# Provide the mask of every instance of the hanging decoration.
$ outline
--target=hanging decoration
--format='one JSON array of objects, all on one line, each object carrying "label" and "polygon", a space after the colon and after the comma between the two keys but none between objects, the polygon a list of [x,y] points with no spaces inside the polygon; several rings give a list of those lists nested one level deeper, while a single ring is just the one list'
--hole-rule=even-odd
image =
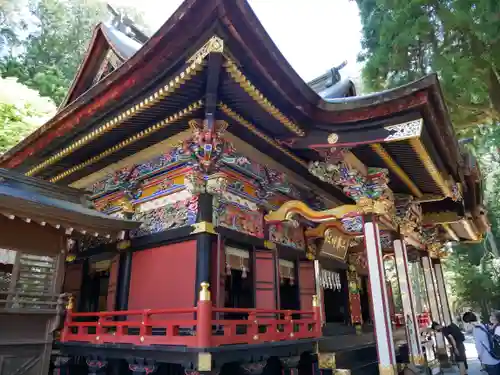
[{"label": "hanging decoration", "polygon": [[290,285],[294,285],[295,279],[295,266],[294,262],[285,260],[283,259],[279,259],[279,272],[281,285],[285,283],[285,279],[289,279]]},{"label": "hanging decoration", "polygon": [[320,277],[321,279],[321,284],[324,289],[327,289],[336,290],[340,291],[342,287],[341,281],[340,274],[336,272],[323,269],[322,268]]},{"label": "hanging decoration", "polygon": [[246,278],[250,269],[250,253],[246,250],[240,249],[228,246],[225,247],[226,263],[226,274],[229,275],[231,274],[231,270],[237,270],[242,272],[242,278]]}]

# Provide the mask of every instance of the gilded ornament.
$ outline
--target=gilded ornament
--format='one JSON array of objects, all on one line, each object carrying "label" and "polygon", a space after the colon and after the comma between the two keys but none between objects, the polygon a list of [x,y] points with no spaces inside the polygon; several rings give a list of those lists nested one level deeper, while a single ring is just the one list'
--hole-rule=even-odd
[{"label": "gilded ornament", "polygon": [[126,213],[131,214],[135,213],[135,207],[133,203],[128,199],[127,198],[123,198],[118,204],[119,207],[121,208],[122,212]]},{"label": "gilded ornament", "polygon": [[[201,372],[211,372],[212,370],[212,354],[210,353],[204,352],[200,352],[199,354],[198,352],[198,357],[197,370]],[[200,372],[196,372],[197,375]]]},{"label": "gilded ornament", "polygon": [[265,220],[270,223],[277,222],[290,221],[297,215],[301,216],[312,222],[318,223],[332,221],[339,219],[350,214],[357,213],[359,208],[355,205],[346,205],[322,211],[316,211],[307,206],[304,202],[296,200],[292,200],[285,202],[277,211],[272,211],[265,216]]},{"label": "gilded ornament", "polygon": [[216,234],[213,224],[209,222],[204,221],[202,222],[196,223],[192,225],[193,231],[192,229],[191,234],[206,233],[212,234]]},{"label": "gilded ornament", "polygon": [[319,369],[324,370],[332,369],[333,371],[336,367],[336,362],[335,353],[318,353],[318,361]]},{"label": "gilded ornament", "polygon": [[307,259],[309,260],[313,260],[316,258],[317,252],[317,246],[314,240],[310,239],[307,239],[306,256]]},{"label": "gilded ornament", "polygon": [[395,203],[396,207],[395,222],[398,225],[400,233],[405,236],[410,236],[414,234],[419,231],[422,225],[422,209],[419,203],[414,201],[413,197],[409,196],[398,196]]},{"label": "gilded ornament", "polygon": [[400,141],[405,139],[419,137],[422,131],[423,125],[423,119],[421,118],[419,119],[405,122],[400,124],[392,125],[384,127],[384,129],[391,133],[391,134],[384,139],[385,142],[394,141]]},{"label": "gilded ornament", "polygon": [[68,302],[66,306],[66,310],[71,311],[74,309],[74,305],[75,297],[73,295],[69,295]]},{"label": "gilded ornament", "polygon": [[327,140],[329,144],[336,144],[338,142],[339,138],[338,134],[334,133],[330,133],[327,139]]},{"label": "gilded ornament", "polygon": [[118,250],[123,250],[128,249],[131,245],[131,241],[129,240],[121,240],[123,241],[119,241],[116,246]]},{"label": "gilded ornament", "polygon": [[264,246],[265,248],[273,250],[276,249],[276,244],[274,242],[267,240],[264,241]]},{"label": "gilded ornament", "polygon": [[384,365],[380,364],[378,365],[379,369],[379,374],[382,375],[396,375],[396,372],[395,365]]},{"label": "gilded ornament", "polygon": [[224,42],[221,38],[216,35],[214,35],[194,54],[186,61],[189,63],[201,63],[209,54],[214,53],[223,53],[224,47]]},{"label": "gilded ornament", "polygon": [[203,282],[200,284],[201,288],[201,289],[199,293],[199,301],[210,301],[211,299],[211,294],[209,289],[210,285],[208,282]]}]

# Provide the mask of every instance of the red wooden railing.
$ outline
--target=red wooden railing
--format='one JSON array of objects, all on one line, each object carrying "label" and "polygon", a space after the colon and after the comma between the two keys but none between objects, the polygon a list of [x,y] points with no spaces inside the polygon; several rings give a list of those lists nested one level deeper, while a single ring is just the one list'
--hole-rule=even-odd
[{"label": "red wooden railing", "polygon": [[[311,311],[217,308],[213,307],[209,298],[204,300],[200,298],[196,307],[183,309],[165,309],[87,313],[76,313],[68,307],[64,326],[60,338],[60,342],[83,342],[95,344],[103,344],[107,343],[118,344],[124,343],[142,346],[157,345],[178,345],[190,347],[212,347],[235,344],[248,344],[314,338],[321,337],[321,321],[317,302]],[[231,315],[238,315],[239,319],[231,318]]]}]

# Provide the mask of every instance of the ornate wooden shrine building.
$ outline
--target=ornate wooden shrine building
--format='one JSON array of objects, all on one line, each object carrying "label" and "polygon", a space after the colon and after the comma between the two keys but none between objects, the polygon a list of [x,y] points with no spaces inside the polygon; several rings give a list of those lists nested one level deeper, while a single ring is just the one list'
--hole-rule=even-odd
[{"label": "ornate wooden shrine building", "polygon": [[[0,165],[58,184],[86,190],[97,210],[112,216],[141,223],[121,240],[85,235],[70,249],[63,291],[74,296],[57,343],[59,370],[120,373],[126,365],[133,373],[237,373],[242,368],[255,373],[278,373],[282,370],[308,374],[344,369],[365,373],[377,368],[382,375],[394,374],[397,359],[417,365],[434,362],[431,349],[424,353],[409,266],[420,263],[426,283],[426,302],[433,320],[449,323],[451,319],[440,261],[447,241],[479,241],[488,226],[481,203],[480,175],[477,167],[457,142],[436,76],[432,75],[395,90],[358,97],[351,82],[339,80],[337,69],[308,84],[299,78],[273,43],[245,0],[187,0],[153,37],[146,41],[140,33],[127,34],[110,25],[99,25],[68,97],[56,116],[0,159]],[[399,340],[391,314],[391,290],[384,277],[384,258],[394,257],[402,296],[404,321],[401,339],[406,342],[406,354],[399,350]],[[446,359],[444,338],[435,338],[440,359]]]}]

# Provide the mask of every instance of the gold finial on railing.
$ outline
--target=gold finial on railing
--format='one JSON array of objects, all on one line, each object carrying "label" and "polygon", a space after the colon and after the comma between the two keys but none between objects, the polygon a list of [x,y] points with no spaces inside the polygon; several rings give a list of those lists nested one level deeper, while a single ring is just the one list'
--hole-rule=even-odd
[{"label": "gold finial on railing", "polygon": [[75,299],[71,294],[68,299],[68,302],[66,306],[66,310],[73,310],[74,308],[74,301]]},{"label": "gold finial on railing", "polygon": [[209,290],[209,288],[210,284],[207,282],[202,282],[201,285],[201,289],[199,293],[199,300],[202,301],[210,301],[211,299],[211,294]]},{"label": "gold finial on railing", "polygon": [[313,295],[312,298],[312,305],[313,307],[317,307],[319,306],[318,297],[317,295]]}]

